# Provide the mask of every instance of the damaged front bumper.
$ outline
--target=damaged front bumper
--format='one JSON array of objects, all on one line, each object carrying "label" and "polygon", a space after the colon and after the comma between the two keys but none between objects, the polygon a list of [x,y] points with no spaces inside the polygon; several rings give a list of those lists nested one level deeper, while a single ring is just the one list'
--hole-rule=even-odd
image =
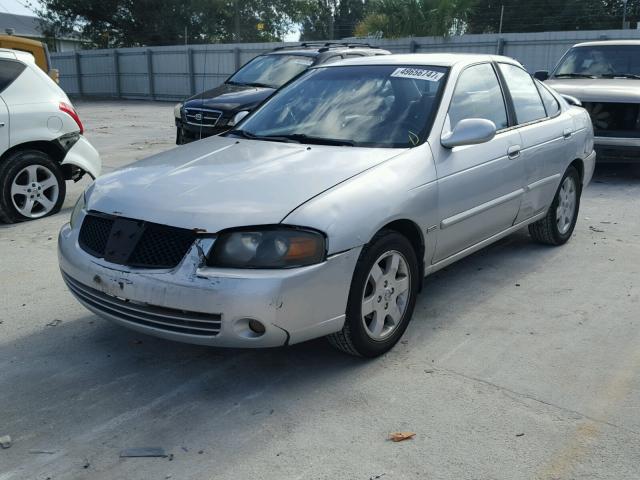
[{"label": "damaged front bumper", "polygon": [[[170,270],[135,269],[109,263],[88,254],[78,246],[78,230],[66,224],[60,232],[58,242],[59,263],[65,281],[76,298],[91,311],[116,323],[144,333],[176,341],[214,346],[247,348],[258,347],[272,347],[296,343],[323,336],[340,330],[343,326],[349,288],[360,248],[331,256],[323,263],[302,268],[270,270],[216,269],[204,266],[204,252],[208,251],[214,239],[206,238],[198,239],[178,267]],[[249,327],[249,320],[256,320],[264,326],[264,333],[258,334]]]}]

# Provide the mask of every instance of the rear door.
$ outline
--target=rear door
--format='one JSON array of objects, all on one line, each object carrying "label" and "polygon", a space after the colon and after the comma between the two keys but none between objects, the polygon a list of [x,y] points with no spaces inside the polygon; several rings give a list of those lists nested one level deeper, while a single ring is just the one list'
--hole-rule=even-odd
[{"label": "rear door", "polygon": [[569,114],[562,114],[559,104],[552,94],[542,85],[536,85],[532,77],[523,69],[515,65],[499,63],[499,71],[503,77],[512,101],[516,120],[522,141],[522,159],[524,170],[524,193],[520,210],[516,222],[523,221],[545,210],[549,205],[557,187],[568,152],[569,139],[573,132],[573,122]]},{"label": "rear door", "polygon": [[451,131],[460,120],[467,118],[483,118],[493,121],[498,130],[494,139],[486,143],[446,149],[439,144],[431,146],[436,152],[440,222],[433,264],[457,253],[512,226],[517,215],[522,196],[523,168],[520,156],[520,136],[517,130],[510,127],[507,105],[496,71],[491,63],[482,63],[467,67],[459,76],[449,108],[445,131]]},{"label": "rear door", "polygon": [[9,111],[3,97],[4,90],[23,72],[26,67],[22,62],[8,58],[0,58],[0,153],[4,153],[10,146],[10,126]]}]

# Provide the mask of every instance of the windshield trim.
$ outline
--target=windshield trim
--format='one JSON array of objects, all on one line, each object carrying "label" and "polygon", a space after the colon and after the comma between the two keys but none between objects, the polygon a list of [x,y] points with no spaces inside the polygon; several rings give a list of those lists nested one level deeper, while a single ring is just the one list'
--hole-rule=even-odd
[{"label": "windshield trim", "polygon": [[[427,142],[435,121],[437,115],[440,109],[445,90],[448,83],[451,70],[450,66],[423,64],[405,63],[401,64],[391,63],[379,64],[340,65],[331,64],[325,65],[319,65],[310,67],[278,89],[266,100],[257,108],[251,112],[232,130],[220,135],[227,137],[229,134],[242,136],[236,132],[242,129],[243,124],[256,113],[266,106],[278,96],[279,92],[293,83],[302,80],[305,76],[318,69],[341,68],[351,67],[352,68],[362,68],[374,66],[389,66],[401,68],[420,68],[435,67],[443,69],[444,76],[443,76],[430,113],[425,123],[425,126],[419,135],[420,141],[413,145],[394,143],[360,142],[353,142],[353,146],[348,148],[378,148],[401,149],[412,149],[420,146]],[[262,137],[254,139],[242,138],[251,141],[269,141],[269,138]],[[300,140],[300,145],[319,145],[316,143],[305,143]],[[331,139],[327,138],[326,141],[340,141],[345,139]]]}]

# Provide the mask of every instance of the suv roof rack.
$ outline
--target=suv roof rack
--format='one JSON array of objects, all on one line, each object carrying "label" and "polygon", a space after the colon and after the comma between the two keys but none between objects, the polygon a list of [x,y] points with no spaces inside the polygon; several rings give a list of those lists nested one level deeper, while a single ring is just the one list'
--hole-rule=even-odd
[{"label": "suv roof rack", "polygon": [[319,48],[319,51],[325,52],[331,48],[341,47],[352,48],[357,48],[362,47],[375,49],[379,49],[380,47],[372,45],[368,43],[346,42],[303,42],[298,45],[292,45],[277,47],[271,51],[275,51],[287,49],[306,48]]}]

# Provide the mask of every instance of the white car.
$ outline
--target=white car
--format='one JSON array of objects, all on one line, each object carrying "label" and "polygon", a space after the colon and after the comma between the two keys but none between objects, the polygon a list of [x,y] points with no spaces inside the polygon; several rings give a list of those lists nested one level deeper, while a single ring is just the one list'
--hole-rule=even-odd
[{"label": "white car", "polygon": [[100,173],[101,161],[99,154],[83,135],[83,126],[69,99],[59,86],[37,66],[31,54],[7,49],[0,49],[0,221],[10,223],[34,219],[53,214],[60,210],[66,193],[65,180],[79,180],[86,172],[94,179]]}]

